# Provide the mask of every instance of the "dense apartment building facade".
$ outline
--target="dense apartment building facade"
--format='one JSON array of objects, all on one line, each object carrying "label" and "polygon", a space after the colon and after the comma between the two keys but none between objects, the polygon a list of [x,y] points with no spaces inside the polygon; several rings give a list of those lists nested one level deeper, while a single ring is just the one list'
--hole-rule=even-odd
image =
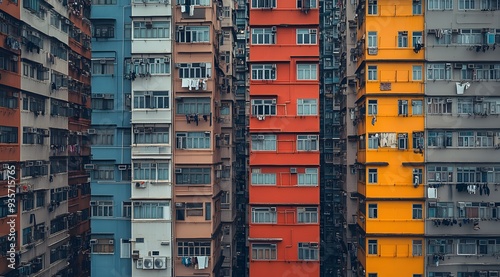
[{"label": "dense apartment building facade", "polygon": [[250,75],[249,92],[250,109],[249,114],[249,203],[248,207],[249,225],[248,237],[249,249],[249,276],[296,275],[319,276],[320,271],[319,188],[320,161],[319,144],[319,53],[318,41],[319,15],[318,3],[314,1],[261,1],[255,0],[250,2],[249,19],[249,71]]},{"label": "dense apartment building facade", "polygon": [[343,40],[343,51],[347,57],[341,61],[342,122],[342,140],[347,143],[343,174],[347,201],[346,217],[348,229],[348,251],[347,276],[464,276],[498,276],[497,244],[498,237],[494,230],[498,213],[495,187],[498,182],[496,149],[500,149],[496,119],[498,112],[498,99],[499,59],[495,49],[499,42],[498,1],[415,1],[404,3],[396,2],[360,1],[356,3],[346,3],[341,15],[344,24],[339,25]]},{"label": "dense apartment building facade", "polygon": [[[8,227],[7,218],[15,220],[15,228],[2,230],[2,266],[0,270],[4,276],[86,276],[89,265],[86,240],[89,233],[89,206],[90,184],[84,166],[90,160],[90,143],[87,133],[90,123],[90,25],[89,17],[90,3],[84,1],[76,3],[72,2],[7,1],[1,3],[2,39],[2,110],[2,152],[1,157],[3,165],[2,184],[2,226]],[[7,175],[16,178],[13,196],[8,195]],[[15,249],[11,249],[7,236],[14,229],[16,234]],[[5,259],[6,255],[15,256],[13,263]],[[13,202],[17,205],[12,209],[8,204]],[[8,267],[6,263],[12,263],[15,269]]]},{"label": "dense apartment building facade", "polygon": [[500,43],[500,3],[496,1],[474,1],[469,4],[465,1],[455,1],[442,6],[428,5],[425,14],[425,42],[426,74],[425,95],[426,115],[425,166],[427,190],[425,206],[426,222],[426,276],[434,277],[454,275],[458,277],[479,276],[499,277],[500,263],[498,259],[500,240],[498,232],[498,208],[500,199],[497,190],[500,180],[498,152],[500,148],[500,132],[498,121],[500,110],[500,56],[496,48]]},{"label": "dense apartment building facade", "polygon": [[95,137],[93,145],[93,161],[87,168],[93,173],[92,192],[92,236],[90,243],[92,250],[92,273],[96,276],[110,274],[105,268],[112,266],[114,276],[234,276],[245,269],[245,254],[237,255],[245,248],[244,231],[244,216],[238,216],[236,206],[236,190],[243,191],[245,185],[237,176],[245,167],[245,152],[237,153],[235,144],[244,145],[244,128],[234,129],[237,118],[244,127],[244,109],[237,109],[233,45],[236,35],[234,10],[238,7],[231,1],[176,1],[136,1],[132,2],[98,1],[93,10],[94,39],[92,52],[93,68],[93,99],[103,103],[94,113],[91,132]]}]

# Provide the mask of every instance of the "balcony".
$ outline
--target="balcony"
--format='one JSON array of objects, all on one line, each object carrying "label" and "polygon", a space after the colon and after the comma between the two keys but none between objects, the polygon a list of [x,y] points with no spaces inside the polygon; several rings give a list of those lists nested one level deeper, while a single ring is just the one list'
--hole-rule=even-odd
[{"label": "balcony", "polygon": [[172,185],[170,181],[156,180],[134,180],[130,183],[132,183],[131,197],[138,199],[154,198],[156,199],[160,198],[165,199],[172,199]]},{"label": "balcony", "polygon": [[165,17],[172,16],[172,6],[168,3],[171,1],[165,0],[132,0],[132,17],[160,17],[158,16]]},{"label": "balcony", "polygon": [[132,157],[135,158],[153,158],[158,157],[167,158],[171,158],[171,154],[172,154],[170,145],[150,145],[132,144]]},{"label": "balcony", "polygon": [[150,109],[132,109],[132,123],[135,124],[143,123],[144,124],[165,123],[169,124],[172,123],[172,109],[158,109],[152,108]]}]

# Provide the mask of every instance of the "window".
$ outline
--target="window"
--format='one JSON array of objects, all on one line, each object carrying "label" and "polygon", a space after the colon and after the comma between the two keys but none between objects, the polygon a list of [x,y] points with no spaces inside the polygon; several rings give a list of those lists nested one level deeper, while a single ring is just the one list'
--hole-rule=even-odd
[{"label": "window", "polygon": [[176,145],[178,149],[210,149],[211,147],[211,134],[209,131],[208,133],[202,132],[188,132],[186,133],[177,133],[176,136],[176,141],[177,145]]},{"label": "window", "polygon": [[177,252],[178,250],[177,256],[180,257],[204,256],[211,256],[211,241],[178,241],[177,244]]},{"label": "window", "polygon": [[133,22],[133,37],[136,39],[141,38],[145,39],[152,38],[170,38],[170,21],[148,21],[146,22]]},{"label": "window", "polygon": [[433,202],[429,203],[428,213],[428,217],[431,218],[453,218],[454,214],[454,203],[452,202],[442,202],[432,203]]},{"label": "window", "polygon": [[36,207],[43,207],[45,203],[45,194],[46,194],[44,190],[40,190],[36,191]]},{"label": "window", "polygon": [[182,221],[183,221],[188,217],[192,217],[196,216],[199,217],[203,216],[203,212],[204,208],[203,207],[203,203],[176,203],[176,219]]},{"label": "window", "polygon": [[261,116],[276,115],[276,99],[254,99],[251,101],[252,105],[252,115],[257,116]]},{"label": "window", "polygon": [[412,33],[412,43],[414,48],[418,46],[416,45],[420,45],[423,44],[423,39],[422,41],[423,36],[423,32],[419,31],[415,31],[413,32]]},{"label": "window", "polygon": [[210,78],[211,76],[212,64],[210,63],[193,63],[189,64],[185,63],[180,63],[182,64],[176,64],[176,67],[180,68],[179,69],[179,78],[183,79],[184,78]]},{"label": "window", "polygon": [[181,26],[184,28],[181,28],[177,29],[177,38],[178,42],[183,43],[191,43],[210,42],[210,30],[209,26]]},{"label": "window", "polygon": [[261,169],[252,169],[251,178],[251,184],[254,185],[276,185],[276,173],[261,173]]},{"label": "window", "polygon": [[276,8],[276,0],[251,0],[251,7],[254,8]]},{"label": "window", "polygon": [[453,0],[428,0],[428,10],[452,10],[453,8]]},{"label": "window", "polygon": [[134,100],[133,109],[170,109],[169,91],[134,91]]},{"label": "window", "polygon": [[403,48],[408,47],[408,32],[406,31],[399,31],[398,34],[398,42],[397,44],[399,48]]},{"label": "window", "polygon": [[298,29],[296,30],[297,40],[297,44],[316,44],[317,42],[317,30],[315,29]]},{"label": "window", "polygon": [[114,139],[114,135],[115,129],[110,126],[110,128],[106,128],[106,129],[103,128],[95,129],[95,134],[91,136],[91,143],[93,146],[96,145],[113,145]]},{"label": "window", "polygon": [[408,100],[398,100],[398,115],[408,116]]},{"label": "window", "polygon": [[128,201],[124,201],[122,205],[122,217],[127,218],[131,218],[132,212],[132,203]]},{"label": "window", "polygon": [[422,240],[413,240],[412,243],[412,252],[413,256],[422,256]]},{"label": "window", "polygon": [[211,214],[212,214],[211,206],[211,202],[206,202],[205,205],[205,220],[211,220],[212,218]]},{"label": "window", "polygon": [[212,172],[211,168],[176,168],[175,178],[176,180],[176,185],[206,185],[211,184],[211,172]]},{"label": "window", "polygon": [[423,170],[420,168],[414,168],[413,171],[413,184],[415,187],[423,183]]},{"label": "window", "polygon": [[[449,147],[453,146],[452,141],[452,132],[436,131],[429,131],[428,134],[428,146],[431,147]],[[472,144],[473,142],[473,138],[471,142]]]},{"label": "window", "polygon": [[317,80],[318,78],[318,65],[316,64],[297,64],[297,80]]},{"label": "window", "polygon": [[475,239],[459,239],[458,241],[457,250],[458,248],[457,254],[460,255],[475,255],[477,252],[477,243]]},{"label": "window", "polygon": [[412,109],[412,115],[423,115],[423,109],[422,104],[423,106],[423,101],[421,100],[413,100],[411,101]]},{"label": "window", "polygon": [[373,80],[377,80],[378,79],[377,66],[368,66],[368,80],[373,81]]},{"label": "window", "polygon": [[97,238],[99,239],[91,239],[90,241],[91,250],[92,254],[113,254],[114,252],[114,241],[113,237],[106,237],[108,238],[102,237]]},{"label": "window", "polygon": [[131,254],[131,245],[130,240],[126,239],[121,239],[120,246],[120,258],[130,258]]},{"label": "window", "polygon": [[134,160],[133,165],[133,180],[140,180],[163,181],[169,181],[169,163],[160,163],[142,162]]},{"label": "window", "polygon": [[420,65],[416,65],[412,66],[412,80],[415,81],[421,81],[422,79],[422,66]]},{"label": "window", "polygon": [[314,207],[306,207],[304,208],[297,208],[297,222],[300,223],[318,223],[318,208]]},{"label": "window", "polygon": [[427,101],[427,113],[430,114],[451,114],[452,112],[452,99],[450,98],[428,98]]},{"label": "window", "polygon": [[422,204],[413,204],[412,207],[412,219],[422,219],[423,217],[423,215]]},{"label": "window", "polygon": [[[427,248],[429,254],[450,254],[453,252],[452,248],[453,244],[453,240],[437,239],[429,239]],[[448,276],[450,275],[446,275],[444,276]]]},{"label": "window", "polygon": [[368,218],[377,219],[378,217],[378,204],[368,204]]},{"label": "window", "polygon": [[378,253],[378,244],[377,240],[368,240],[368,254],[373,255],[379,254]]},{"label": "window", "polygon": [[16,127],[14,127],[0,126],[0,143],[18,143],[18,128]]},{"label": "window", "polygon": [[317,186],[318,184],[318,169],[316,168],[306,168],[304,173],[299,173],[297,179],[298,177],[298,185],[301,186]]},{"label": "window", "polygon": [[114,180],[114,165],[97,165],[97,167],[92,171],[94,180]]},{"label": "window", "polygon": [[169,202],[134,202],[133,207],[133,219],[166,219],[166,220],[170,219],[170,206]]},{"label": "window", "polygon": [[466,147],[468,148],[476,146],[475,145],[474,131],[464,131],[462,132],[458,132],[458,146],[461,147]]},{"label": "window", "polygon": [[177,100],[177,106],[176,113],[179,114],[183,114],[187,115],[192,114],[201,114],[203,115],[210,114],[211,108],[211,103],[210,98],[201,98],[186,97]]},{"label": "window", "polygon": [[94,94],[91,101],[92,109],[95,110],[113,110],[114,108],[114,99],[109,99],[99,98],[95,98],[96,94]]},{"label": "window", "polygon": [[[151,75],[165,75],[170,74],[170,58],[166,57],[156,58],[134,59],[133,60],[127,59],[125,62],[126,70],[124,71],[134,73],[137,78],[137,75],[142,78]],[[134,77],[130,77],[133,79]]]},{"label": "window", "polygon": [[299,242],[298,245],[298,259],[301,260],[319,260],[319,248],[318,243],[311,243]]},{"label": "window", "polygon": [[368,115],[377,115],[378,111],[378,100],[368,100]]},{"label": "window", "polygon": [[297,0],[297,8],[302,9],[316,8],[316,0]]},{"label": "window", "polygon": [[368,48],[376,48],[378,47],[377,36],[377,32],[375,31],[372,31],[368,32]]},{"label": "window", "polygon": [[495,146],[493,144],[494,139],[493,132],[478,131],[477,133],[476,131],[476,147],[491,147]]},{"label": "window", "polygon": [[96,38],[114,38],[115,36],[115,29],[114,22],[94,22],[94,31],[93,36]]},{"label": "window", "polygon": [[448,67],[444,64],[428,64],[427,73],[427,79],[430,80],[447,80],[451,79],[451,71],[449,67]]},{"label": "window", "polygon": [[459,98],[457,101],[458,110],[458,114],[474,114],[473,101],[471,98],[464,98],[466,99]]},{"label": "window", "polygon": [[169,144],[169,127],[134,127],[134,144]]},{"label": "window", "polygon": [[276,65],[274,64],[254,64],[251,66],[252,76],[252,80],[275,80],[276,78]]},{"label": "window", "polygon": [[251,150],[254,151],[276,151],[276,147],[277,139],[276,135],[252,135],[251,138]]},{"label": "window", "polygon": [[102,59],[96,60],[92,60],[92,74],[95,75],[113,75],[115,71],[115,60],[111,58],[106,59]]},{"label": "window", "polygon": [[319,150],[319,143],[318,136],[316,135],[297,135],[297,150],[300,151],[315,151]]},{"label": "window", "polygon": [[399,133],[398,136],[398,149],[401,150],[408,149],[408,134],[406,133]]},{"label": "window", "polygon": [[479,182],[481,180],[476,180],[476,168],[474,167],[457,167],[457,182],[462,183],[473,183],[477,181]]},{"label": "window", "polygon": [[91,216],[94,217],[113,217],[113,213],[114,205],[113,201],[107,200],[102,200],[100,201],[91,201]]},{"label": "window", "polygon": [[39,144],[43,146],[45,137],[47,137],[49,133],[47,129],[33,128],[27,127],[23,127],[23,144]]},{"label": "window", "polygon": [[379,138],[379,134],[369,134],[368,137],[368,149],[378,149],[380,145],[378,144],[380,143]]},{"label": "window", "polygon": [[317,99],[298,99],[297,102],[297,115],[305,116],[308,115],[317,115]]},{"label": "window", "polygon": [[413,1],[412,8],[412,14],[415,15],[421,15],[422,13],[422,2],[420,1]]},{"label": "window", "polygon": [[252,31],[252,44],[276,44],[276,31],[272,28],[253,28]]},{"label": "window", "polygon": [[368,183],[370,184],[374,184],[378,183],[378,171],[379,170],[371,168],[373,169],[368,169]]},{"label": "window", "polygon": [[276,260],[277,258],[277,245],[275,244],[256,244],[256,243],[251,245],[252,251],[252,259],[255,260]]},{"label": "window", "polygon": [[478,248],[479,248],[478,254],[483,254],[481,255],[490,254],[496,254],[500,252],[500,239],[496,238],[498,239],[480,239],[478,244],[479,244]]},{"label": "window", "polygon": [[32,227],[30,226],[31,227],[24,228],[22,232],[23,233],[22,240],[22,245],[30,244],[33,240],[33,238]]},{"label": "window", "polygon": [[376,0],[371,0],[373,1],[369,1],[368,8],[368,14],[371,15],[376,15],[378,12],[378,1]]},{"label": "window", "polygon": [[277,223],[277,219],[276,208],[265,208],[267,207],[258,208],[254,207],[253,209],[252,207],[252,223]]},{"label": "window", "polygon": [[439,166],[428,166],[427,175],[427,181],[434,182],[453,182],[453,167]]},{"label": "window", "polygon": [[461,10],[476,10],[480,9],[479,1],[475,0],[458,0],[458,9]]}]

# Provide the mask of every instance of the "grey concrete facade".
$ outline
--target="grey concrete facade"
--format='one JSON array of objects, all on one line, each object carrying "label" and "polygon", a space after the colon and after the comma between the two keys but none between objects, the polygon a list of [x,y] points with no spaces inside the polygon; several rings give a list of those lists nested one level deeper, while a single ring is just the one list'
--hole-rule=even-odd
[{"label": "grey concrete facade", "polygon": [[426,21],[425,42],[426,65],[423,73],[425,77],[426,145],[425,149],[427,197],[426,210],[426,242],[425,246],[426,264],[426,276],[433,277],[449,276],[462,277],[476,276],[487,277],[499,276],[500,264],[500,234],[498,230],[500,226],[500,193],[498,189],[500,182],[500,51],[500,14],[498,1],[468,1],[454,1],[450,6],[442,5],[439,10],[433,10],[430,2],[426,3],[425,17]]}]

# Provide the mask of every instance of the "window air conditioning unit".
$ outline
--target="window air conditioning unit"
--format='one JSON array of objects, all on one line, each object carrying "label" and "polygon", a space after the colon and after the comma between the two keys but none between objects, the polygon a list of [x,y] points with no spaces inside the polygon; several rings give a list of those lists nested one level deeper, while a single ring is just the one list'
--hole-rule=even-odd
[{"label": "window air conditioning unit", "polygon": [[264,140],[265,138],[265,136],[263,135],[257,135],[257,140]]},{"label": "window air conditioning unit", "polygon": [[220,170],[219,171],[223,169],[223,165],[217,165],[216,168],[216,170]]},{"label": "window air conditioning unit", "polygon": [[42,161],[36,161],[35,164],[36,166],[40,166],[44,164],[43,163]]},{"label": "window air conditioning unit", "polygon": [[167,268],[167,262],[166,257],[155,257],[154,260],[154,269],[156,269],[163,270]]},{"label": "window air conditioning unit", "polygon": [[88,129],[87,133],[90,135],[95,134],[96,134],[96,130],[94,129]]},{"label": "window air conditioning unit", "polygon": [[95,169],[95,165],[93,164],[85,164],[84,167],[85,170],[93,170]]},{"label": "window air conditioning unit", "polygon": [[297,168],[290,168],[290,173],[293,174],[297,174]]},{"label": "window air conditioning unit", "polygon": [[449,98],[446,98],[446,103],[450,103],[453,102],[453,99]]},{"label": "window air conditioning unit", "polygon": [[136,269],[143,269],[143,259],[138,259],[136,263]]},{"label": "window air conditioning unit", "polygon": [[176,168],[175,171],[176,174],[182,174],[182,168]]},{"label": "window air conditioning unit", "polygon": [[143,181],[139,182],[136,182],[135,186],[137,187],[135,188],[145,188],[147,187],[147,183]]},{"label": "window air conditioning unit", "polygon": [[147,258],[143,258],[143,269],[146,270],[150,270],[154,269],[154,258],[152,257],[145,257]]},{"label": "window air conditioning unit", "polygon": [[96,239],[91,239],[90,242],[90,244],[97,244],[98,242],[98,240]]},{"label": "window air conditioning unit", "polygon": [[461,63],[454,63],[454,68],[457,69],[462,69],[463,64]]},{"label": "window air conditioning unit", "polygon": [[118,170],[126,170],[127,169],[127,165],[118,165]]}]

